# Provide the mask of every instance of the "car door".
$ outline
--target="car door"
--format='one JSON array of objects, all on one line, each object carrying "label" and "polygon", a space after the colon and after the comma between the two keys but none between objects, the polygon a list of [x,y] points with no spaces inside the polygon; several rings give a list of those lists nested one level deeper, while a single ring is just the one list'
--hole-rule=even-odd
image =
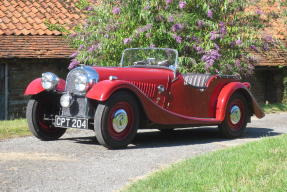
[{"label": "car door", "polygon": [[177,80],[171,85],[171,96],[172,94],[171,105],[169,106],[169,110],[176,113],[192,117],[208,118],[211,117],[209,113],[210,91],[208,90],[203,90],[187,85],[185,85],[184,80],[181,75],[179,75]]}]

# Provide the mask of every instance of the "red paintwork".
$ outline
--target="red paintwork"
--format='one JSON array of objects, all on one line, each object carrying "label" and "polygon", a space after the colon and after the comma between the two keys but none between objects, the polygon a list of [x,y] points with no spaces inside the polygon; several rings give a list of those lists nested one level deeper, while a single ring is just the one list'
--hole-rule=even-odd
[{"label": "red paintwork", "polygon": [[[210,78],[206,85],[209,87],[202,91],[202,90],[189,86],[184,86],[184,80],[181,74],[178,73],[175,81],[171,81],[174,79],[174,74],[172,71],[164,69],[137,68],[95,67],[100,77],[100,82],[93,86],[86,96],[91,99],[102,101],[106,101],[115,91],[122,89],[127,89],[135,93],[140,100],[149,119],[153,122],[159,124],[202,124],[206,125],[213,124],[219,124],[224,120],[226,107],[228,99],[237,89],[241,89],[251,96],[253,106],[253,110],[257,117],[262,117],[263,113],[251,94],[247,88],[251,85],[248,83],[241,83],[234,79],[222,78],[216,75]],[[158,93],[157,88],[158,85],[163,85],[166,89],[165,93],[163,94]],[[119,79],[112,81],[108,80],[109,76],[115,76]]]},{"label": "red paintwork", "polygon": [[210,78],[206,84],[208,88],[210,86],[211,82],[218,78],[218,75],[214,75],[214,76]]},{"label": "red paintwork", "polygon": [[126,81],[120,80],[116,80],[112,81],[108,80],[104,80],[94,85],[91,90],[87,93],[86,97],[97,100],[102,101],[106,101],[112,94],[118,90],[126,89],[131,91],[136,94],[140,101],[149,119],[153,122],[159,124],[203,124],[205,125],[218,124],[221,122],[213,118],[200,118],[192,117],[174,113],[165,109],[154,102],[149,98],[140,90],[134,85]]},{"label": "red paintwork", "polygon": [[[119,90],[124,89],[131,91],[138,97],[149,120],[158,124],[168,125],[172,124],[183,125],[214,125],[219,124],[225,119],[225,113],[230,96],[237,90],[242,91],[248,95],[252,102],[254,114],[260,118],[265,115],[248,89],[251,85],[248,83],[241,83],[234,79],[222,78],[216,75],[210,78],[207,84],[207,88],[203,90],[189,86],[184,86],[184,80],[181,74],[177,73],[175,79],[173,71],[168,69],[146,68],[141,68],[99,67],[93,67],[99,74],[99,82],[93,85],[86,95],[86,97],[92,99],[104,102],[109,99],[112,94]],[[41,85],[41,79],[39,78],[31,82],[25,91],[25,95],[33,95],[44,91]],[[58,92],[63,92],[65,88],[65,81],[61,80],[57,88]],[[159,93],[158,88],[159,84],[165,86],[165,92]],[[116,76],[118,80],[109,80],[109,76]]]},{"label": "red paintwork", "polygon": [[42,87],[41,82],[41,78],[36,78],[38,79],[33,80],[27,87],[25,91],[24,95],[35,95],[40,93],[44,91],[45,89]]},{"label": "red paintwork", "polygon": [[92,99],[100,101],[105,101],[116,91],[120,89],[127,89],[133,91],[138,91],[138,90],[135,86],[130,83],[126,81],[120,80],[116,80],[112,81],[108,80],[103,80],[98,83],[93,85],[93,86],[88,92],[86,95],[86,97]]},{"label": "red paintwork", "polygon": [[184,86],[184,80],[182,75],[178,75],[178,80],[171,85],[170,94],[170,100],[169,98],[170,105],[165,108],[176,113],[188,116],[204,118],[215,118],[217,98],[223,86],[231,82],[235,79],[223,79],[216,76],[212,77],[208,83],[208,87],[204,90],[200,90],[200,89],[189,86]]},{"label": "red paintwork", "polygon": [[56,88],[56,90],[61,92],[65,91],[66,83],[66,81],[62,79],[60,79],[58,84]]},{"label": "red paintwork", "polygon": [[[35,95],[40,93],[46,90],[42,87],[41,82],[41,78],[36,78],[38,79],[33,80],[27,87],[24,93],[24,95]],[[56,88],[57,91],[62,92],[65,90],[65,81],[66,80],[60,79],[58,84]]]},{"label": "red paintwork", "polygon": [[256,101],[254,97],[243,83],[237,82],[234,82],[227,84],[221,91],[218,97],[218,100],[216,109],[216,118],[219,120],[224,120],[225,116],[225,113],[229,99],[234,92],[239,90],[249,95],[251,99],[254,114],[259,118],[265,117],[264,116],[264,114],[260,107]]},{"label": "red paintwork", "polygon": [[137,87],[145,94],[151,99],[155,102],[157,102],[157,99],[160,98],[160,102],[157,103],[161,106],[164,106],[166,101],[165,99],[165,95],[159,94],[158,93],[157,88],[159,85],[163,85],[166,87],[170,86],[169,85],[169,81],[174,77],[174,73],[170,70],[166,69],[144,68],[129,68],[109,67],[94,67],[97,72],[99,73],[99,77],[100,77],[99,81],[108,80],[110,76],[114,76],[118,77],[118,79],[127,81],[128,82],[136,86]]},{"label": "red paintwork", "polygon": [[248,82],[243,82],[243,84],[246,88],[250,89],[251,87],[250,83]]}]

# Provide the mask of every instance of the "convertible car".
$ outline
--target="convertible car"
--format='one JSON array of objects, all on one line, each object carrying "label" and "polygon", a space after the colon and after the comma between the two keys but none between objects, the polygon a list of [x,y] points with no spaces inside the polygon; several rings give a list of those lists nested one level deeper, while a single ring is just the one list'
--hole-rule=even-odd
[{"label": "convertible car", "polygon": [[56,140],[64,134],[67,128],[94,130],[99,143],[110,149],[122,148],[127,146],[134,138],[138,129],[153,128],[167,131],[176,128],[181,128],[216,125],[224,136],[228,138],[234,138],[242,136],[247,124],[251,120],[251,116],[256,115],[259,119],[265,116],[249,89],[251,84],[242,81],[236,76],[217,74],[196,74],[192,73],[182,74],[178,72],[178,53],[175,49],[161,48],[133,48],[124,50],[121,61],[120,67],[105,67],[80,65],[68,73],[66,80],[60,79],[57,75],[50,72],[43,73],[41,78],[34,79],[26,88],[25,95],[31,96],[27,107],[26,116],[30,130],[36,137],[42,140]]}]

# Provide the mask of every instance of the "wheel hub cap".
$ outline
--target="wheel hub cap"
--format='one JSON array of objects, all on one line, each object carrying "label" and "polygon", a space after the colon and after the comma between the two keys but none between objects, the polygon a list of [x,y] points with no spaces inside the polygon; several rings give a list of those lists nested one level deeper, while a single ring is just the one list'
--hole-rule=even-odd
[{"label": "wheel hub cap", "polygon": [[231,108],[230,115],[230,119],[233,124],[236,124],[240,122],[241,116],[241,112],[240,108],[236,105],[235,105]]},{"label": "wheel hub cap", "polygon": [[114,130],[118,133],[122,132],[123,131],[124,131],[128,124],[128,117],[127,113],[124,109],[120,109],[115,112],[115,113],[112,121]]}]

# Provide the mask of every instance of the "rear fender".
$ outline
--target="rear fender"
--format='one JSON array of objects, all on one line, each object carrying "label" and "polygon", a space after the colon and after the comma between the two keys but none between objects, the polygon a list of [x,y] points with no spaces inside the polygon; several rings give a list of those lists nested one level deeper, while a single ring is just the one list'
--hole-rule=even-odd
[{"label": "rear fender", "polygon": [[252,94],[249,90],[250,84],[248,83],[234,82],[232,82],[223,87],[218,97],[218,99],[216,111],[216,119],[222,121],[225,119],[225,113],[227,108],[228,102],[231,96],[236,92],[241,92],[251,104],[252,108],[252,114],[254,114],[259,118],[263,118],[265,115],[256,100]]},{"label": "rear fender", "polygon": [[[36,95],[46,90],[42,87],[41,82],[41,78],[36,78],[38,79],[34,79],[27,87],[24,93],[24,95]],[[57,91],[63,92],[65,89],[65,84],[66,84],[65,80],[61,79],[60,79],[58,84],[56,88]]]}]

